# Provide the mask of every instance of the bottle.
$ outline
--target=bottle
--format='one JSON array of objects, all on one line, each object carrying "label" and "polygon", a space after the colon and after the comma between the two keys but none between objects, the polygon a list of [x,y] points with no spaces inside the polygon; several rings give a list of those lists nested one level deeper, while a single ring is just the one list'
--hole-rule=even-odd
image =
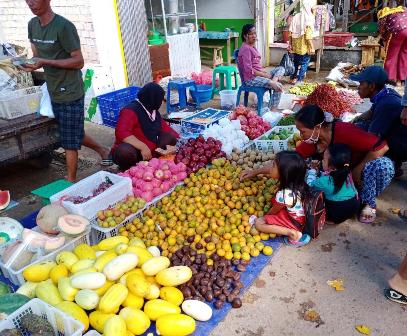
[{"label": "bottle", "polygon": [[200,27],[202,31],[206,31],[206,25],[204,21],[201,21]]}]

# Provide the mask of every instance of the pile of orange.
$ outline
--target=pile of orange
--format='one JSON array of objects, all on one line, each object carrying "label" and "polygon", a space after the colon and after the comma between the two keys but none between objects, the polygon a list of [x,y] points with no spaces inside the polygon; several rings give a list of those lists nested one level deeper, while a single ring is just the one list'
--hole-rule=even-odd
[{"label": "pile of orange", "polygon": [[251,257],[256,257],[264,250],[264,254],[271,254],[270,248],[266,248],[261,241],[269,239],[271,235],[260,233],[248,223],[251,215],[261,217],[270,207],[272,198],[278,189],[275,181],[262,177],[241,182],[240,177],[242,169],[233,165],[224,159],[214,160],[212,167],[200,169],[197,173],[191,174],[184,182],[184,186],[178,186],[170,195],[163,198],[155,205],[143,212],[141,218],[136,218],[130,223],[120,229],[120,234],[130,238],[135,237],[141,238],[147,246],[159,246],[163,251],[162,256],[170,256],[184,245],[189,245],[200,253],[206,253],[209,259],[208,264],[213,261],[209,258],[214,252],[227,259],[235,259],[249,261]]}]

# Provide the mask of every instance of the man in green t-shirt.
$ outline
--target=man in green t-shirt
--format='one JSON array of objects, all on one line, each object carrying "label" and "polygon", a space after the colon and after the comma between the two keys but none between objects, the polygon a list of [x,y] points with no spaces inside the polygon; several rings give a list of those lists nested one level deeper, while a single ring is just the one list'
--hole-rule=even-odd
[{"label": "man in green t-shirt", "polygon": [[110,164],[108,149],[101,146],[84,133],[84,90],[81,70],[84,65],[84,61],[81,51],[80,40],[75,26],[68,20],[52,11],[49,0],[25,0],[31,11],[36,16],[28,22],[28,36],[31,43],[35,64],[26,64],[24,67],[26,71],[32,71],[40,68],[44,69],[46,82],[51,99],[53,111],[58,124],[61,146],[65,149],[68,174],[67,180],[74,182],[76,178],[78,158],[78,151],[83,145],[97,151],[102,158],[102,164]]}]

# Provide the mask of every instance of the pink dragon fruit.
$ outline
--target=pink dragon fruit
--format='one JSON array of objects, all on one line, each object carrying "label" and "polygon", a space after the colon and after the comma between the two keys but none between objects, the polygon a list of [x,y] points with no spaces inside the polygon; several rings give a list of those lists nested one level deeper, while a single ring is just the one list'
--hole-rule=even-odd
[{"label": "pink dragon fruit", "polygon": [[153,190],[154,187],[153,187],[152,183],[143,183],[141,186],[141,190],[144,192],[148,192]]},{"label": "pink dragon fruit", "polygon": [[177,177],[178,182],[182,182],[183,180],[187,178],[187,173],[185,172],[181,172],[176,175]]},{"label": "pink dragon fruit", "polygon": [[143,177],[143,178],[145,181],[149,181],[148,182],[153,180],[154,176],[153,171],[149,169],[148,169],[144,172]]},{"label": "pink dragon fruit", "polygon": [[153,196],[156,197],[160,195],[161,195],[162,191],[161,188],[154,188],[152,191]]},{"label": "pink dragon fruit", "polygon": [[163,177],[165,180],[169,180],[170,179],[172,175],[170,170],[165,170],[163,176]]},{"label": "pink dragon fruit", "polygon": [[151,181],[151,185],[152,184],[154,188],[159,188],[161,184],[161,181],[155,178]]},{"label": "pink dragon fruit", "polygon": [[141,197],[147,202],[151,202],[153,199],[154,198],[152,192],[150,191],[148,192],[146,192],[142,193]]},{"label": "pink dragon fruit", "polygon": [[171,185],[169,181],[164,181],[161,186],[162,192],[164,193],[168,191],[171,187]]},{"label": "pink dragon fruit", "polygon": [[156,158],[152,158],[149,162],[149,166],[155,169],[158,169],[159,168],[161,164],[160,160]]},{"label": "pink dragon fruit", "polygon": [[132,176],[134,176],[136,172],[138,169],[138,167],[136,166],[132,167],[128,170],[128,173]]}]

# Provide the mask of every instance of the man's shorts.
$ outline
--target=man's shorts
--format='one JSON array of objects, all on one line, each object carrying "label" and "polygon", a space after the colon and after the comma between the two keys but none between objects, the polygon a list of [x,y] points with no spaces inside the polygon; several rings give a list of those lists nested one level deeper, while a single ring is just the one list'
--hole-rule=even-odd
[{"label": "man's shorts", "polygon": [[52,102],[53,113],[58,124],[58,129],[60,137],[61,147],[67,150],[80,150],[84,137],[84,97],[79,99],[71,102],[61,103]]}]

